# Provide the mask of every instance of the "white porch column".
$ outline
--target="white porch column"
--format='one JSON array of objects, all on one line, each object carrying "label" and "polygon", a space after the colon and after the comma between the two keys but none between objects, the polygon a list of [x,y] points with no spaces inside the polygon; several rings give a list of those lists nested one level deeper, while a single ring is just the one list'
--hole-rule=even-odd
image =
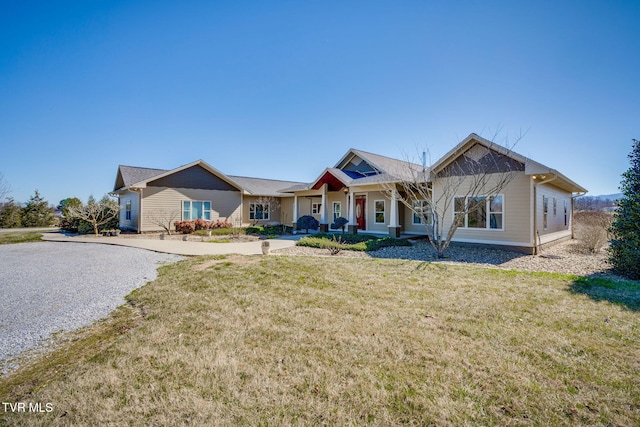
[{"label": "white porch column", "polygon": [[391,193],[390,211],[389,220],[389,234],[393,237],[399,237],[400,233],[400,225],[398,221],[398,203],[397,196],[398,198],[397,190],[393,189]]},{"label": "white porch column", "polygon": [[322,232],[328,232],[327,211],[327,190],[328,184],[324,183],[322,187],[321,211],[320,230]]},{"label": "white porch column", "polygon": [[296,224],[299,217],[299,211],[298,200],[298,196],[296,195],[294,195],[293,210],[293,217],[292,222],[294,225],[294,230],[295,228],[295,224]]},{"label": "white porch column", "polygon": [[357,233],[357,227],[355,215],[355,195],[352,189],[350,187],[349,192],[349,197],[348,220],[348,232],[352,234]]}]

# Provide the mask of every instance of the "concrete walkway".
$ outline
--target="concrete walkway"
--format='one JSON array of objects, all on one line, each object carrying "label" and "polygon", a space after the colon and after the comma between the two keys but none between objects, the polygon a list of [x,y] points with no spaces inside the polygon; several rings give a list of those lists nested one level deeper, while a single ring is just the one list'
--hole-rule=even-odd
[{"label": "concrete walkway", "polygon": [[[189,256],[234,254],[251,255],[262,254],[262,240],[248,242],[228,243],[199,242],[176,240],[168,240],[136,238],[91,236],[71,236],[60,233],[43,233],[43,241],[86,243],[96,243],[140,248],[157,252]],[[280,249],[295,246],[296,240],[303,236],[288,236],[280,238],[267,240],[270,245],[270,250]]]}]

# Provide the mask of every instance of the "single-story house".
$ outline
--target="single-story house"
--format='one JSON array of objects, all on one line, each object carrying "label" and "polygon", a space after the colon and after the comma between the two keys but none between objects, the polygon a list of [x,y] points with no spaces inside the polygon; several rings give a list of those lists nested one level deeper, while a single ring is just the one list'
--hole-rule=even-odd
[{"label": "single-story house", "polygon": [[[389,234],[393,236],[431,234],[429,225],[434,221],[433,212],[420,211],[421,206],[436,206],[436,221],[442,221],[446,231],[457,217],[461,223],[451,241],[504,247],[534,254],[540,247],[572,237],[573,199],[588,191],[561,173],[472,133],[430,167],[350,148],[334,166],[324,169],[312,183],[292,182],[226,175],[201,160],[170,170],[120,166],[112,194],[118,196],[123,211],[120,216],[120,227],[140,232],[157,231],[159,218],[170,216],[174,219],[223,219],[237,225],[255,223],[276,222],[293,225],[302,215],[311,215],[318,219],[321,231],[327,231],[336,217],[347,217],[349,231]],[[427,189],[426,196],[430,201],[412,200],[408,207],[405,183],[413,181]],[[468,189],[479,177],[487,191],[470,193]],[[508,174],[509,178],[497,192],[491,184]],[[471,203],[476,208],[464,211]],[[480,177],[477,164],[484,173]]]},{"label": "single-story house", "polygon": [[163,230],[161,223],[171,225],[174,221],[200,219],[211,221],[219,220],[229,222],[236,226],[271,223],[291,223],[292,219],[290,215],[293,210],[293,195],[280,193],[279,189],[301,184],[297,182],[226,175],[202,160],[198,160],[171,170],[156,169],[119,165],[114,188],[111,194],[118,197],[121,208],[119,223],[120,229],[136,231],[140,233]]}]

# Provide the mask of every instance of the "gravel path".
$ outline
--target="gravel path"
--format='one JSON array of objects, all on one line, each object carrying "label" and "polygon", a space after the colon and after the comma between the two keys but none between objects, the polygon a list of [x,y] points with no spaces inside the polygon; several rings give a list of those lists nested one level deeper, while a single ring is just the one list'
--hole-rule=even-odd
[{"label": "gravel path", "polygon": [[162,254],[140,249],[107,245],[42,242],[8,245],[0,245],[0,336],[0,372],[5,373],[16,367],[8,360],[45,342],[53,332],[73,330],[90,324],[94,321],[107,316],[113,309],[125,303],[124,296],[147,282],[155,279],[159,265],[175,262],[183,258],[175,255]]}]

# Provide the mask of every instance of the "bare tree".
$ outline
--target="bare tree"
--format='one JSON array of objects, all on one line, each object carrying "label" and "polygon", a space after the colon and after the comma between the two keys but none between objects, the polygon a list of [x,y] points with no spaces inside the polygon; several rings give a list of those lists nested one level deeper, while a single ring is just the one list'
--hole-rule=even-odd
[{"label": "bare tree", "polygon": [[170,235],[173,222],[181,217],[181,213],[178,209],[174,210],[167,209],[163,210],[153,210],[145,214],[147,220],[156,225],[162,228]]},{"label": "bare tree", "polygon": [[[472,223],[477,226],[487,221],[499,221],[502,228],[502,215],[491,214],[491,212],[502,212],[502,200],[500,194],[515,177],[517,172],[524,170],[524,165],[514,159],[509,155],[514,144],[510,148],[485,140],[489,143],[460,147],[465,148],[464,152],[452,153],[448,158],[453,160],[448,163],[437,164],[430,168],[426,166],[424,159],[422,168],[415,163],[407,161],[406,166],[395,174],[398,179],[382,182],[388,198],[394,197],[420,219],[430,238],[429,240],[438,257],[443,258],[458,228]],[[516,143],[522,138],[518,136]]]},{"label": "bare tree", "polygon": [[94,232],[97,236],[99,234],[98,227],[107,223],[117,217],[119,213],[120,207],[117,201],[110,199],[105,195],[100,201],[96,201],[91,195],[86,205],[69,207],[68,212],[69,216],[83,220],[89,223],[93,226]]}]

